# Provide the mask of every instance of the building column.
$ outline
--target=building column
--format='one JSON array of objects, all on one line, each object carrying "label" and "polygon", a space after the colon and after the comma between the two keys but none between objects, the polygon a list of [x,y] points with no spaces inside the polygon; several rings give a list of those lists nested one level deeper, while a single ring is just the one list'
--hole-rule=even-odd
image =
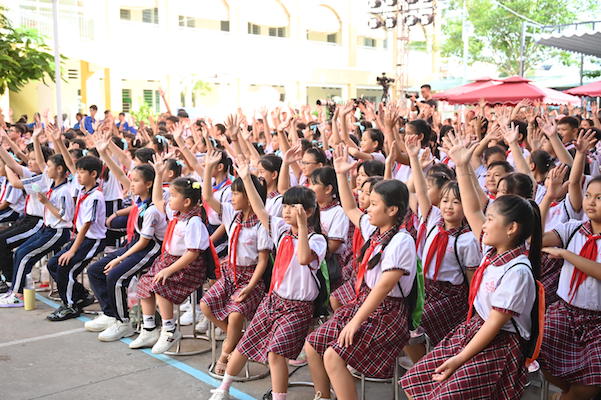
[{"label": "building column", "polygon": [[80,90],[81,96],[81,102],[85,110],[88,106],[87,89],[87,81],[92,75],[88,61],[80,60],[80,74],[81,86]]},{"label": "building column", "polygon": [[104,91],[105,109],[111,109],[111,87],[110,68],[104,68],[104,72],[103,81]]}]

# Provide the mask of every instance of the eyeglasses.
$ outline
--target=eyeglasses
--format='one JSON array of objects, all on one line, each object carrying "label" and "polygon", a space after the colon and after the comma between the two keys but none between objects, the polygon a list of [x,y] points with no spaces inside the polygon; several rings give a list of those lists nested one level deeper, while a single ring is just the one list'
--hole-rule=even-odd
[{"label": "eyeglasses", "polygon": [[306,161],[302,160],[304,161],[300,161],[300,164],[305,166],[314,164],[318,164],[318,162],[314,162]]}]

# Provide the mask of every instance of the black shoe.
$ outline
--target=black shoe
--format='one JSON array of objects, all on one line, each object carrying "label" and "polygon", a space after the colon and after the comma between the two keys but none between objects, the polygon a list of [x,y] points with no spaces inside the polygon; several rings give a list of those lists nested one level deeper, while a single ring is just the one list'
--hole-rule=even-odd
[{"label": "black shoe", "polygon": [[0,294],[3,294],[8,292],[9,290],[10,292],[10,286],[4,281],[0,281]]},{"label": "black shoe", "polygon": [[95,298],[92,294],[88,293],[87,292],[86,297],[85,297],[76,302],[76,307],[82,310],[86,307],[91,305],[95,303]]},{"label": "black shoe", "polygon": [[47,316],[47,319],[51,321],[62,321],[70,319],[79,317],[81,313],[80,309],[74,306],[64,306],[64,305],[55,310],[54,312]]}]

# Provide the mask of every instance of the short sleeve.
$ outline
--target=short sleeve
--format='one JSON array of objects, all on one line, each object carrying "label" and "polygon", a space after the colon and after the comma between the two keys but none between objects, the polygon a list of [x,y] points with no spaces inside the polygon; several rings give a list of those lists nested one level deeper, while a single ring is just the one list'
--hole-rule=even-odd
[{"label": "short sleeve", "polygon": [[375,153],[371,153],[373,160],[379,161],[383,163],[385,162],[385,158],[383,154],[380,152],[373,152]]},{"label": "short sleeve", "polygon": [[186,249],[193,250],[206,250],[209,246],[209,235],[207,230],[205,226],[200,217],[196,216],[191,218],[188,222],[186,227],[184,241],[185,241]]},{"label": "short sleeve", "polygon": [[381,261],[381,268],[383,272],[389,270],[400,269],[405,271],[410,274],[416,270],[416,253],[415,244],[411,236],[405,233],[401,232],[395,235],[385,249]]},{"label": "short sleeve", "polygon": [[363,214],[360,218],[359,222],[359,226],[364,240],[367,241],[372,234],[376,231],[377,227],[370,224],[369,222],[369,218],[367,214]]},{"label": "short sleeve", "polygon": [[581,207],[580,211],[576,211],[573,207],[569,197],[569,193],[567,193],[565,198],[564,198],[562,206],[564,215],[564,220],[568,220],[573,219],[578,220],[582,220],[584,216],[584,207]]},{"label": "short sleeve", "polygon": [[273,215],[270,219],[270,231],[271,239],[276,247],[279,245],[279,240],[282,235],[289,230],[289,225],[285,223],[283,219],[278,217],[273,217]]},{"label": "short sleeve", "polygon": [[151,239],[154,237],[157,224],[159,218],[161,217],[158,211],[155,207],[150,207],[152,208],[147,209],[144,214],[143,219],[142,226],[140,230],[140,235],[147,239]]},{"label": "short sleeve", "polygon": [[83,224],[90,222],[92,222],[96,220],[97,213],[99,205],[99,199],[94,197],[90,197],[89,201],[83,201],[80,207],[81,220]]},{"label": "short sleeve", "polygon": [[336,209],[336,212],[333,217],[332,223],[328,232],[327,233],[328,239],[330,239],[342,241],[346,241],[347,239],[349,227],[350,222],[348,218],[345,214],[343,209],[340,207]]},{"label": "short sleeve", "polygon": [[579,228],[582,223],[578,221],[570,221],[563,224],[559,224],[555,227],[554,231],[556,232],[562,243],[562,247],[564,248],[567,246],[570,235],[571,235]]},{"label": "short sleeve", "polygon": [[459,236],[457,246],[460,259],[461,266],[468,269],[474,269],[479,266],[482,259],[482,251],[477,239],[474,234],[474,233],[470,231],[463,234]]},{"label": "short sleeve", "polygon": [[319,234],[314,234],[309,237],[309,247],[313,253],[317,255],[318,260],[311,262],[311,269],[317,269],[326,256],[327,248],[327,241],[323,235]]},{"label": "short sleeve", "polygon": [[518,266],[510,267],[501,279],[491,297],[491,307],[507,310],[519,315],[529,313],[531,310],[527,310],[529,297],[525,294],[532,292],[534,288],[534,283],[532,274],[527,266],[522,265]]},{"label": "short sleeve", "polygon": [[257,247],[258,251],[266,250],[270,250],[272,249],[274,245],[269,234],[262,224],[260,223],[258,224],[257,233]]},{"label": "short sleeve", "polygon": [[225,203],[221,203],[221,218],[222,222],[224,225],[229,236],[229,231],[233,221],[236,214],[236,212],[230,202],[223,202]]},{"label": "short sleeve", "polygon": [[62,194],[59,199],[59,203],[58,207],[61,218],[65,221],[72,221],[74,216],[74,204],[73,197],[69,196],[65,191],[64,193],[66,194]]}]

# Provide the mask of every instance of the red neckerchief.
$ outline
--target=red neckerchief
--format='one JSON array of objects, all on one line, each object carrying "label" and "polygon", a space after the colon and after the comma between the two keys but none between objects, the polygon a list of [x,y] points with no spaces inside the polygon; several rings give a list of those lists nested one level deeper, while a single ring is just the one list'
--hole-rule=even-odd
[{"label": "red neckerchief", "polygon": [[213,186],[212,188],[213,192],[216,192],[226,187],[226,186],[230,186],[232,183],[228,176],[225,180],[218,184]]},{"label": "red neckerchief", "polygon": [[280,193],[276,191],[272,192],[270,192],[267,196],[268,199],[271,199],[276,197],[280,195]]},{"label": "red neckerchief", "polygon": [[354,270],[357,266],[357,263],[355,255],[359,254],[365,242],[360,227],[354,227],[352,242],[352,257]]},{"label": "red neckerchief", "polygon": [[382,234],[378,228],[369,239],[370,243],[363,256],[357,272],[357,276],[355,284],[355,292],[358,297],[361,285],[363,282],[365,274],[368,268],[368,264],[372,254],[375,248],[389,237],[395,235],[399,230],[399,226],[395,226]]},{"label": "red neckerchief", "polygon": [[444,221],[441,217],[437,223],[438,231],[435,236],[428,249],[427,255],[423,266],[424,272],[424,276],[427,276],[431,262],[436,254],[436,259],[433,279],[437,280],[439,270],[447,248],[449,236],[454,236],[459,233],[466,230],[466,227],[463,225],[453,228],[448,231],[444,229]]},{"label": "red neckerchief", "polygon": [[339,202],[338,200],[333,200],[332,202],[323,207],[320,207],[320,211],[326,211],[335,207],[341,204]]},{"label": "red neckerchief", "polygon": [[[596,261],[598,254],[597,240],[601,239],[601,234],[593,234],[591,221],[588,221],[579,228],[579,233],[586,236],[587,240],[580,251],[579,255],[584,258],[594,261]],[[569,298],[569,302],[572,302],[581,284],[585,281],[588,276],[587,274],[574,266],[570,282]]]},{"label": "red neckerchief", "polygon": [[234,278],[234,284],[236,288],[238,286],[237,275],[237,252],[239,235],[242,228],[250,228],[254,226],[259,223],[259,221],[255,214],[251,214],[246,220],[242,220],[243,216],[243,212],[238,212],[234,219],[235,226],[230,239],[229,248],[230,250],[228,260],[229,265],[233,272]]},{"label": "red neckerchief", "polygon": [[8,181],[5,181],[4,186],[2,192],[0,196],[0,202],[3,201],[7,191],[8,185],[9,184]]},{"label": "red neckerchief", "polygon": [[79,211],[81,204],[96,189],[98,188],[100,190],[98,186],[99,185],[95,185],[91,190],[87,192],[82,196],[78,198],[76,205],[73,221],[73,232],[77,231],[76,230],[76,224]]},{"label": "red neckerchief", "polygon": [[273,268],[273,276],[268,293],[271,294],[274,289],[277,290],[280,286],[284,278],[293,256],[295,248],[294,247],[293,235],[290,230],[284,236],[280,242],[277,251],[276,257]]},{"label": "red neckerchief", "polygon": [[[67,180],[64,181],[57,186],[55,187],[52,185],[46,193],[46,197],[50,200],[52,194],[54,190],[55,189],[67,183]],[[44,225],[46,225],[46,221],[45,216],[46,209],[44,209],[43,217],[43,221]]]}]

